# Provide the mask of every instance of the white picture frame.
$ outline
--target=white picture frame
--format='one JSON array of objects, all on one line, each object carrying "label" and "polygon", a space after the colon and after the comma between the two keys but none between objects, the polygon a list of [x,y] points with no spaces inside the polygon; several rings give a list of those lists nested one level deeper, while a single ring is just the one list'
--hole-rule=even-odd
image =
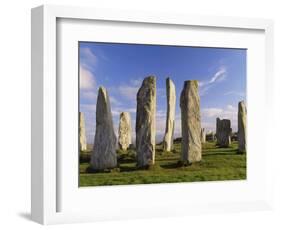
[{"label": "white picture frame", "polygon": [[[32,166],[31,211],[33,220],[42,224],[49,224],[118,219],[153,217],[160,217],[201,213],[268,209],[272,207],[272,172],[271,163],[273,159],[270,150],[270,135],[265,137],[265,145],[259,149],[250,144],[255,140],[260,140],[253,129],[254,123],[266,119],[266,126],[260,128],[270,134],[274,126],[269,117],[274,105],[272,87],[274,83],[273,72],[273,25],[272,20],[223,17],[179,15],[142,12],[134,12],[106,10],[86,8],[45,5],[32,9]],[[258,165],[249,168],[248,174],[250,178],[245,182],[230,182],[225,187],[225,182],[192,183],[151,185],[100,187],[99,188],[81,189],[77,193],[76,178],[63,181],[66,172],[77,169],[72,158],[62,163],[61,157],[57,154],[60,150],[59,135],[60,129],[58,120],[59,114],[64,107],[59,107],[58,99],[61,94],[57,76],[59,74],[58,42],[62,19],[68,21],[68,29],[72,29],[71,23],[75,21],[102,22],[113,27],[115,22],[143,25],[172,29],[180,27],[181,29],[190,28],[203,30],[234,31],[245,34],[255,31],[260,34],[256,44],[260,50],[255,53],[254,40],[252,50],[252,56],[260,56],[255,59],[250,59],[249,77],[256,74],[257,79],[250,78],[247,89],[250,93],[248,103],[253,105],[248,110],[249,134],[249,152],[258,152],[247,159],[250,165]],[[141,198],[134,204],[129,196],[133,193],[137,198],[141,194],[150,194],[154,195],[161,193],[177,198],[167,201],[164,206],[159,202],[163,197],[159,195],[159,199]],[[236,42],[236,47],[243,46],[240,35],[236,35],[229,43],[218,40],[211,44],[230,46]],[[231,194],[245,188],[245,196],[241,193],[237,193],[237,197],[217,196],[215,191],[222,191],[226,194]],[[74,102],[77,95],[70,90],[76,87],[75,82],[66,86],[64,91],[72,97]],[[207,189],[209,193],[215,195],[199,200],[200,192]],[[117,199],[109,198],[118,191],[119,196],[128,200],[121,204]],[[151,38],[150,43],[162,43],[155,34],[155,40]],[[87,37],[90,32],[81,28],[81,33]],[[181,200],[185,195],[195,201]],[[128,41],[134,42],[136,38],[128,36]],[[166,40],[167,44],[174,44],[175,40]],[[92,196],[97,198],[92,203],[88,198]],[[214,39],[218,38],[215,33],[208,36]],[[263,159],[266,163],[263,167],[258,168],[261,164]],[[258,69],[254,72],[250,69],[256,65]],[[198,44],[203,46],[207,42],[203,40]],[[250,177],[256,172],[260,179],[259,181],[256,176]],[[148,209],[145,200],[152,205]],[[251,34],[247,44],[250,44]],[[256,89],[252,87],[254,81]],[[266,109],[259,108],[266,105]],[[103,197],[108,200],[102,202]],[[76,29],[80,27],[78,22]],[[74,127],[73,133],[77,132]],[[178,38],[178,43],[182,42]],[[60,169],[62,164],[64,169]]]}]

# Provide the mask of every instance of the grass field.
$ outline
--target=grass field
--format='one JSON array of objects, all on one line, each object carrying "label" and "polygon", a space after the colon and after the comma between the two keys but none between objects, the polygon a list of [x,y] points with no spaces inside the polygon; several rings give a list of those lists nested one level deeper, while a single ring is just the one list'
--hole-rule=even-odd
[{"label": "grass field", "polygon": [[165,183],[182,182],[208,181],[225,180],[237,180],[246,179],[246,154],[237,154],[237,143],[235,142],[228,148],[218,148],[213,142],[208,142],[203,144],[202,161],[186,167],[179,167],[178,163],[180,156],[181,147],[180,143],[175,143],[173,152],[163,152],[160,145],[156,145],[156,161],[154,166],[148,170],[138,170],[136,167],[135,154],[135,150],[121,151],[118,150],[118,157],[119,169],[110,172],[92,173],[87,173],[89,165],[90,156],[90,152],[84,152],[80,154],[80,186],[120,185],[137,184]]}]

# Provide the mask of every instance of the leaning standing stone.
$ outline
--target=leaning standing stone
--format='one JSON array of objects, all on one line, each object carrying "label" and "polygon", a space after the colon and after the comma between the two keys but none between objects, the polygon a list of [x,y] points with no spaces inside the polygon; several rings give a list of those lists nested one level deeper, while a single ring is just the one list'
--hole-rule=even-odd
[{"label": "leaning standing stone", "polygon": [[144,79],[140,88],[137,94],[137,104],[136,127],[136,142],[137,162],[137,166],[141,168],[154,164],[155,158],[155,127],[156,99],[156,77],[150,76]]},{"label": "leaning standing stone", "polygon": [[165,134],[163,142],[163,147],[164,151],[171,151],[173,147],[174,128],[175,124],[175,113],[176,95],[175,86],[173,82],[170,78],[167,78],[166,81],[167,104],[166,126]]},{"label": "leaning standing stone", "polygon": [[216,125],[216,130],[217,144],[221,147],[229,147],[229,146],[231,143],[231,131],[232,133],[231,125],[231,121],[227,119],[220,120],[220,118],[217,118]]},{"label": "leaning standing stone", "polygon": [[131,120],[130,113],[128,112],[121,112],[120,117],[119,127],[118,134],[118,144],[120,149],[123,150],[127,150],[130,145],[132,142],[131,131],[132,133],[131,126]]},{"label": "leaning standing stone", "polygon": [[200,132],[201,139],[201,143],[205,143],[206,141],[206,133],[204,128],[201,128],[201,134]]},{"label": "leaning standing stone", "polygon": [[96,109],[96,129],[95,134],[94,145],[92,154],[91,159],[91,165],[92,169],[97,170],[111,169],[117,167],[116,143],[116,137],[114,131],[110,102],[109,97],[107,91],[104,87],[100,87],[98,93]]},{"label": "leaning standing stone", "polygon": [[246,151],[246,117],[247,113],[246,106],[244,102],[245,101],[240,101],[238,105],[238,140],[239,152],[243,152]]},{"label": "leaning standing stone", "polygon": [[180,100],[181,113],[182,135],[182,141],[181,145],[182,147],[181,160],[184,164],[188,163],[197,162],[201,160],[201,145],[200,134],[201,130],[200,117],[200,100],[198,92],[198,81],[194,80],[186,81],[185,80],[183,89],[181,93]]},{"label": "leaning standing stone", "polygon": [[79,139],[80,147],[80,151],[86,151],[87,149],[86,130],[85,132],[85,121],[84,114],[83,112],[79,112]]}]

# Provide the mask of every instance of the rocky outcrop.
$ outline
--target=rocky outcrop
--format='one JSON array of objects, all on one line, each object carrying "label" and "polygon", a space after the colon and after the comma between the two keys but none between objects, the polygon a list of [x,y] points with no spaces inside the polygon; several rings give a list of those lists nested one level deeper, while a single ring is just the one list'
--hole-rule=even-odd
[{"label": "rocky outcrop", "polygon": [[167,78],[166,81],[167,104],[166,126],[164,138],[163,143],[163,150],[166,151],[171,151],[173,147],[174,130],[175,122],[175,113],[176,97],[176,93],[175,86],[173,82],[170,78]]},{"label": "rocky outcrop", "polygon": [[102,170],[115,168],[117,165],[116,142],[116,137],[114,131],[112,116],[111,110],[110,101],[107,91],[104,87],[100,87],[98,93],[96,108],[96,129],[95,134],[94,145],[92,154],[91,159],[91,166],[93,170]]},{"label": "rocky outcrop", "polygon": [[182,163],[187,164],[200,161],[202,156],[201,149],[201,141],[200,134],[201,130],[200,115],[200,98],[198,92],[198,82],[195,80],[184,81],[184,86],[180,98],[181,117],[182,131],[182,140],[181,144],[182,148],[181,159]]},{"label": "rocky outcrop", "polygon": [[132,139],[131,132],[132,132],[131,125],[131,120],[130,113],[128,112],[121,112],[120,117],[118,135],[118,144],[120,149],[123,150],[127,150],[132,143]]},{"label": "rocky outcrop", "polygon": [[84,114],[83,112],[79,112],[79,137],[80,151],[86,151],[87,149],[87,141],[86,137],[85,122]]},{"label": "rocky outcrop", "polygon": [[227,119],[223,119],[217,118],[216,123],[216,132],[217,144],[221,147],[229,147],[229,146],[231,143],[231,131],[232,133],[231,125],[231,121]]},{"label": "rocky outcrop", "polygon": [[155,118],[156,112],[156,78],[153,76],[149,76],[144,79],[140,88],[137,94],[137,104],[136,127],[136,143],[137,163],[137,167],[142,168],[154,164],[155,158],[155,137],[156,133],[155,128],[156,116]]},{"label": "rocky outcrop", "polygon": [[242,101],[238,103],[238,147],[240,152],[242,152],[246,151],[246,119],[247,113],[246,106],[244,102],[245,101]]}]

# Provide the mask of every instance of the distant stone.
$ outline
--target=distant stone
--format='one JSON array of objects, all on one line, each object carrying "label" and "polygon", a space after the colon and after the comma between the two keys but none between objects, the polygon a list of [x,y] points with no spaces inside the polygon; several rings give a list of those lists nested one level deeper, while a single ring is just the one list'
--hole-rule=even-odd
[{"label": "distant stone", "polygon": [[156,133],[155,129],[156,117],[155,118],[156,112],[156,78],[153,76],[149,76],[144,79],[140,88],[137,94],[137,103],[136,126],[136,143],[137,163],[137,167],[141,168],[150,166],[154,164],[155,160],[155,137]]},{"label": "distant stone", "polygon": [[163,143],[163,150],[166,151],[171,151],[173,147],[174,130],[175,122],[175,113],[176,97],[176,93],[175,86],[173,82],[170,78],[167,78],[166,81],[167,104],[166,126],[166,128]]},{"label": "distant stone", "polygon": [[201,139],[201,143],[205,143],[206,141],[206,132],[204,128],[201,128],[201,132],[200,135]]},{"label": "distant stone", "polygon": [[232,133],[231,125],[231,121],[227,119],[223,119],[217,118],[216,123],[216,132],[217,144],[221,147],[229,147],[229,146],[231,143],[231,131]]},{"label": "distant stone", "polygon": [[93,170],[102,170],[111,169],[117,167],[116,141],[116,138],[114,130],[111,110],[110,101],[107,91],[104,87],[100,87],[98,93],[96,109],[96,127],[94,143],[93,151],[91,157],[91,166]]},{"label": "distant stone", "polygon": [[238,143],[239,151],[242,152],[246,151],[246,121],[247,111],[246,106],[243,100],[238,103]]},{"label": "distant stone", "polygon": [[120,117],[119,127],[118,134],[118,144],[120,149],[123,150],[127,150],[132,142],[132,138],[131,134],[132,130],[131,125],[131,120],[130,113],[128,112],[121,112]]},{"label": "distant stone", "polygon": [[211,133],[207,133],[206,136],[206,141],[215,141],[216,139],[214,132],[209,132]]},{"label": "distant stone", "polygon": [[200,115],[200,98],[198,92],[198,81],[194,80],[184,81],[184,86],[180,98],[181,117],[182,131],[182,140],[181,145],[182,147],[181,160],[183,164],[187,164],[200,161],[202,156],[201,149],[201,141],[200,134],[201,130]]},{"label": "distant stone", "polygon": [[85,122],[84,114],[83,112],[79,112],[79,139],[80,147],[80,151],[86,151],[87,149],[87,141],[86,137]]}]

